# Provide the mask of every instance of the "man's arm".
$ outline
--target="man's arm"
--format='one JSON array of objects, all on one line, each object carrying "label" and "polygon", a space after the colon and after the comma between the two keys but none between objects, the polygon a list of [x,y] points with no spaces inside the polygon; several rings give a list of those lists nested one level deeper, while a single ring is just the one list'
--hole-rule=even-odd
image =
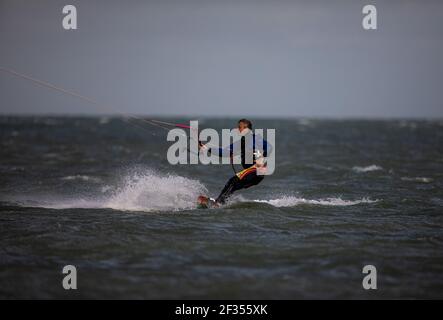
[{"label": "man's arm", "polygon": [[238,141],[235,142],[223,148],[219,148],[215,147],[211,148],[205,145],[200,143],[199,146],[199,148],[205,150],[209,149],[210,154],[211,153],[214,152],[220,157],[232,157],[233,153],[234,153],[235,147],[240,147],[240,142]]}]

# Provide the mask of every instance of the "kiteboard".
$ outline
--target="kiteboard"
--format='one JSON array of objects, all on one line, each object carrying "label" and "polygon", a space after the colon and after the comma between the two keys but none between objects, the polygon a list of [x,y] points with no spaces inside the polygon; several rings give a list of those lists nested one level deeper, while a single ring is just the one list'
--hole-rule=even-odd
[{"label": "kiteboard", "polygon": [[198,208],[205,209],[209,208],[213,208],[218,207],[218,205],[215,200],[216,199],[213,199],[203,195],[200,195],[197,200],[197,202]]}]

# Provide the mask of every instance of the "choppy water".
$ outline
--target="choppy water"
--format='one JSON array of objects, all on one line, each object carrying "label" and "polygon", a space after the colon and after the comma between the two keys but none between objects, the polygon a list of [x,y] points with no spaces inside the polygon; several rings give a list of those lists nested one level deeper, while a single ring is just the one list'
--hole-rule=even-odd
[{"label": "choppy water", "polygon": [[[276,129],[276,172],[256,187],[240,193],[228,207],[210,210],[195,209],[195,199],[201,192],[216,196],[232,173],[230,166],[170,166],[166,160],[167,143],[164,130],[147,126],[143,129],[116,118],[0,117],[1,146],[0,151],[0,298],[362,298],[443,298],[443,121],[417,121],[256,120],[256,127]],[[362,267],[367,264],[376,265],[378,272],[378,290],[365,292],[362,287]],[[76,265],[78,272],[78,291],[64,291],[61,285],[63,265]],[[228,128],[235,124],[235,119],[200,121],[201,127]]]}]

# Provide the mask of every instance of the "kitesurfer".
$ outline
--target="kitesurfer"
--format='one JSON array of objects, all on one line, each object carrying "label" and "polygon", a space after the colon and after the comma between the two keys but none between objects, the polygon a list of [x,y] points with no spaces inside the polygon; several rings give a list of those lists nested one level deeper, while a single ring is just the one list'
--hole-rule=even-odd
[{"label": "kitesurfer", "polygon": [[[248,188],[258,184],[263,180],[266,167],[265,159],[270,151],[271,146],[267,142],[261,135],[255,134],[252,130],[252,121],[245,119],[238,120],[238,131],[241,138],[225,148],[211,148],[210,152],[218,152],[219,157],[228,156],[232,159],[234,155],[234,150],[240,150],[241,156],[241,163],[243,170],[235,174],[226,184],[219,195],[212,204],[216,206],[224,204],[235,191]],[[208,206],[212,201],[206,197],[202,196],[198,200],[201,205]],[[208,147],[200,143],[199,147],[204,149]],[[248,152],[252,152],[252,157],[248,156]],[[252,159],[252,161],[247,161],[247,159]],[[238,143],[241,145],[236,145]]]}]

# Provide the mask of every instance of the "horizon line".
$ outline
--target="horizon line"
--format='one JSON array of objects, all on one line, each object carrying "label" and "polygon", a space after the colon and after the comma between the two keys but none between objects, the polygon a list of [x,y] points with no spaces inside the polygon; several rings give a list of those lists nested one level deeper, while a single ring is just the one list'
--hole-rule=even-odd
[{"label": "horizon line", "polygon": [[352,120],[356,121],[360,120],[371,121],[400,121],[404,120],[417,121],[442,121],[443,117],[409,116],[339,116],[319,116],[287,115],[269,116],[259,115],[255,116],[251,115],[233,115],[227,116],[217,115],[193,114],[189,115],[183,114],[175,114],[171,115],[159,114],[122,113],[56,113],[52,112],[44,113],[6,113],[0,112],[0,117],[47,117],[70,118],[99,118],[103,117],[116,118],[123,118],[127,116],[133,116],[142,118],[146,117],[155,118],[180,118],[191,119],[195,118],[212,119],[233,119],[245,117],[260,120],[299,120],[303,119],[310,120]]}]

